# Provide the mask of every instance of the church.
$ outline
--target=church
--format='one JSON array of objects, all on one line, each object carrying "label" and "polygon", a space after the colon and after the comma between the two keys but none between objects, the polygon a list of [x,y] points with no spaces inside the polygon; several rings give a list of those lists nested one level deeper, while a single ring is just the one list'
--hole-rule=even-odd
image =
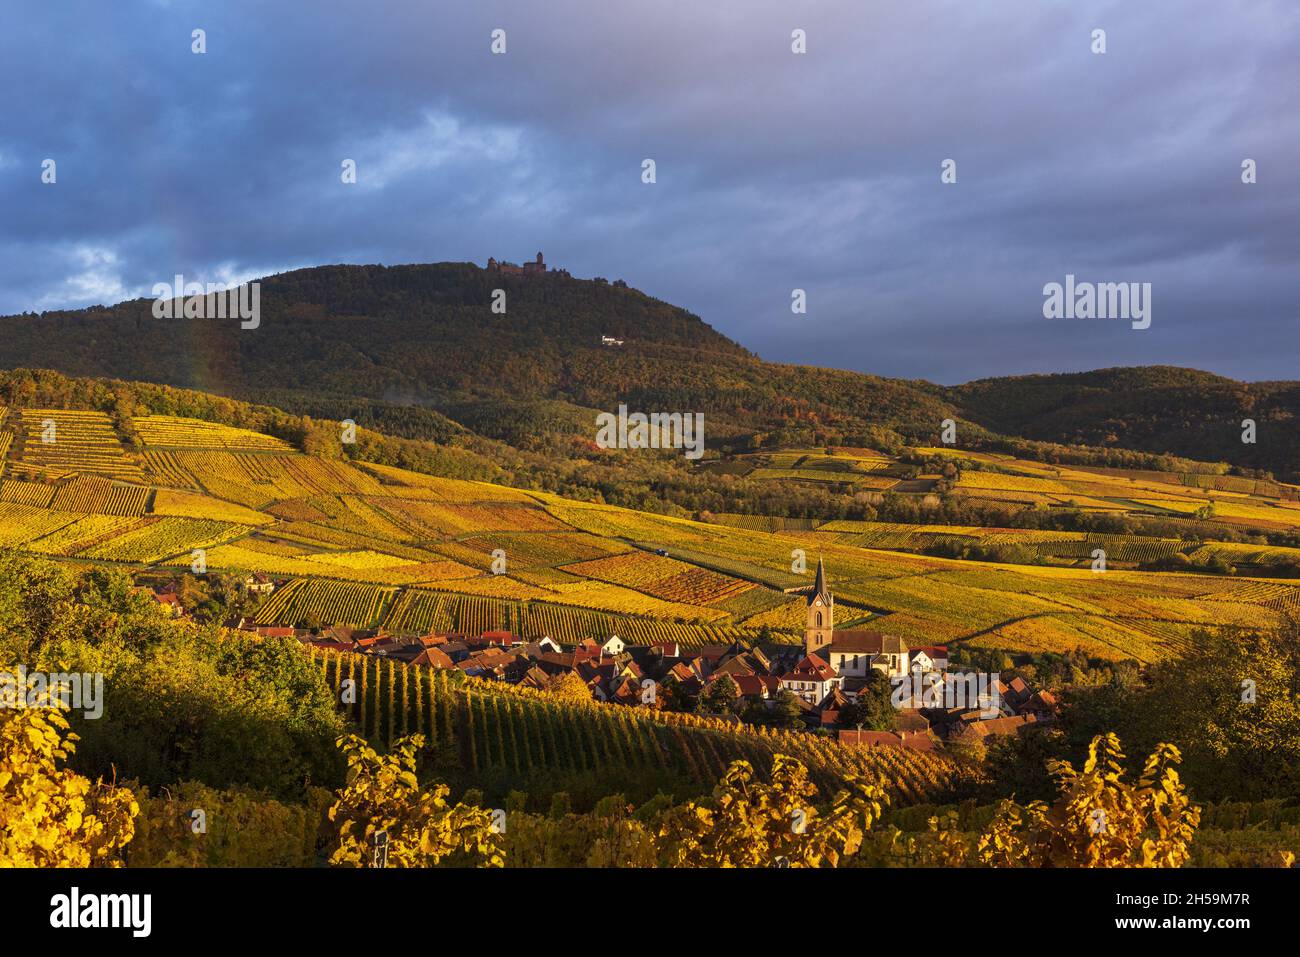
[{"label": "church", "polygon": [[908,673],[909,649],[900,637],[869,630],[835,630],[834,625],[834,598],[827,583],[824,562],[819,558],[814,585],[807,595],[804,651],[806,658],[816,657],[827,664],[844,683],[844,690],[852,693],[873,668],[889,677],[904,676]]}]

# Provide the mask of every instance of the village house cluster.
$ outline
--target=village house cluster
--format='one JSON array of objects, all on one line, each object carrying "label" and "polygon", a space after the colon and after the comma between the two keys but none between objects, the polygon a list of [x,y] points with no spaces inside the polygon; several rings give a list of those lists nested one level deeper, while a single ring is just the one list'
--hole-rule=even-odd
[{"label": "village house cluster", "polygon": [[[805,592],[806,615],[803,645],[734,643],[687,648],[672,640],[632,646],[616,635],[586,640],[568,649],[549,636],[527,637],[500,629],[470,635],[446,630],[414,635],[337,624],[314,629],[241,620],[227,624],[265,636],[293,638],[317,648],[386,658],[409,665],[462,671],[466,676],[546,690],[569,674],[580,680],[595,700],[635,707],[660,707],[709,695],[719,681],[731,681],[740,705],[771,710],[782,700],[797,710],[797,722],[808,729],[826,728],[846,744],[934,749],[940,741],[980,741],[992,735],[1016,734],[1056,719],[1058,704],[1051,692],[1032,689],[1024,679],[950,671],[946,646],[909,646],[903,638],[871,630],[843,630],[834,628],[834,597],[828,585],[824,563],[819,561],[813,586]],[[866,694],[879,694],[886,686],[895,710],[892,732],[853,727],[850,710]],[[149,593],[171,615],[184,613],[173,589],[163,588]],[[276,584],[262,575],[247,577],[243,587],[257,593],[269,593]]]}]

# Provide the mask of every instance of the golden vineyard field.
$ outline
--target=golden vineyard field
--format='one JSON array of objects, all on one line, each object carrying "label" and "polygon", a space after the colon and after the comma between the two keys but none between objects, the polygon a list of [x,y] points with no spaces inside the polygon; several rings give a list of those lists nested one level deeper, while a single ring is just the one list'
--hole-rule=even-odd
[{"label": "golden vineyard field", "polygon": [[[919,644],[952,643],[1027,651],[1084,649],[1097,656],[1152,661],[1185,645],[1197,629],[1224,626],[1269,627],[1300,606],[1300,587],[1287,580],[1136,571],[1134,566],[1180,553],[1220,553],[1235,562],[1286,562],[1296,549],[1082,533],[720,515],[707,522],[649,514],[482,483],[434,477],[392,467],[303,455],[275,437],[194,420],[148,415],[132,420],[138,451],[122,440],[103,413],[19,410],[0,418],[0,545],[68,559],[185,570],[200,549],[210,572],[262,572],[286,583],[256,613],[264,624],[337,623],[412,631],[502,629],[569,642],[612,632],[635,644],[670,639],[691,646],[755,637],[764,628],[777,640],[796,640],[803,614],[789,591],[806,585],[819,553],[830,568],[842,621],[866,622]],[[1259,516],[1270,526],[1300,519],[1292,487],[1252,482],[1250,496],[1226,476],[1168,475],[1060,468],[984,455],[987,470],[964,470],[956,486],[972,493],[1096,501],[1100,509],[1147,501],[1172,516],[1211,503],[1228,524]],[[892,460],[861,450],[755,456],[755,469],[879,481],[898,468]],[[935,544],[952,543],[1021,546],[1042,564],[997,564],[920,555]],[[1100,575],[1087,566],[1095,548],[1105,549],[1113,567]]]}]

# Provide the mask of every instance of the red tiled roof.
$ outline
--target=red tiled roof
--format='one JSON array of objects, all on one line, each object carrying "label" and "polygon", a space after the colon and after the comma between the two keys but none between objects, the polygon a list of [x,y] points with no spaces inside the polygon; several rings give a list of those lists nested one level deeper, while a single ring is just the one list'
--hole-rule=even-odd
[{"label": "red tiled roof", "polygon": [[313,647],[326,650],[343,651],[351,651],[353,646],[349,643],[326,639],[313,639],[306,642]]},{"label": "red tiled roof", "polygon": [[981,739],[991,735],[1006,735],[1019,733],[1026,727],[1039,722],[1039,718],[1032,714],[1026,714],[971,722],[960,726],[961,732]]},{"label": "red tiled roof", "polygon": [[836,678],[836,673],[827,662],[815,654],[810,654],[801,660],[794,670],[782,676],[782,680],[824,681]]},{"label": "red tiled roof", "polygon": [[454,667],[454,663],[448,655],[436,647],[427,647],[422,651],[410,663],[445,669]]}]

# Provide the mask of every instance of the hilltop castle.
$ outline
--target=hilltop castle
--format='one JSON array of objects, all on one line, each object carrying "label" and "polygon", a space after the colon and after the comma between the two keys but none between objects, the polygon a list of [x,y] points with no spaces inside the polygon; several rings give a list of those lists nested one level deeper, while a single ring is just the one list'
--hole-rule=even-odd
[{"label": "hilltop castle", "polygon": [[487,266],[488,270],[496,271],[508,275],[538,275],[543,274],[548,270],[543,258],[543,253],[539,250],[535,261],[529,262],[519,265],[504,261],[498,261],[493,258],[489,258]]}]

